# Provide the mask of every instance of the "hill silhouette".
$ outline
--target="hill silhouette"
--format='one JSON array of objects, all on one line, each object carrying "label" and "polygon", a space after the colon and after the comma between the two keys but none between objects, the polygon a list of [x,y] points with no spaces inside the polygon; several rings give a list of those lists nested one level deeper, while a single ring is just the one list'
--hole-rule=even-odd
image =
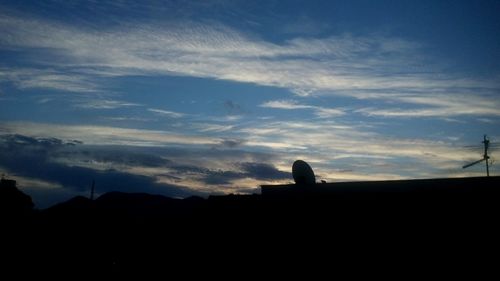
[{"label": "hill silhouette", "polygon": [[[498,231],[495,223],[498,219],[500,177],[479,178],[368,182],[302,185],[262,186],[262,195],[237,195],[211,196],[207,199],[196,197],[178,199],[143,193],[109,192],[94,200],[79,196],[41,211],[30,209],[31,219],[19,215],[15,230],[10,231],[13,244],[11,266],[45,271],[58,270],[117,273],[162,271],[188,267],[209,266],[217,272],[226,268],[242,267],[263,270],[276,270],[332,273],[329,268],[366,268],[371,265],[379,269],[382,256],[389,255],[386,261],[391,263],[391,267],[420,267],[412,260],[421,254],[428,263],[472,264],[471,256],[485,265],[489,261],[477,252],[482,249],[492,251],[496,246]],[[22,210],[29,206],[27,197],[17,202]]]}]

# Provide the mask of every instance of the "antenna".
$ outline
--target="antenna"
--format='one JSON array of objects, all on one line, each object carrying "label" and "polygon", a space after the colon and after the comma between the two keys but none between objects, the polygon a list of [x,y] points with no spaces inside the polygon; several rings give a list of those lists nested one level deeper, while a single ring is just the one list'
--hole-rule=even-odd
[{"label": "antenna", "polygon": [[312,169],[305,161],[301,160],[296,160],[293,164],[292,169],[292,173],[295,183],[299,185],[304,185],[315,184],[316,182],[315,176],[313,171]]},{"label": "antenna", "polygon": [[92,183],[90,196],[90,200],[94,200],[94,196],[95,184],[95,180],[92,180]]},{"label": "antenna", "polygon": [[486,173],[488,178],[489,176],[489,160],[490,158],[488,154],[488,151],[490,143],[489,139],[488,139],[486,134],[485,134],[482,142],[484,145],[484,151],[483,158],[474,162],[468,164],[463,166],[463,170],[464,169],[479,163],[483,161],[485,161],[486,165]]}]

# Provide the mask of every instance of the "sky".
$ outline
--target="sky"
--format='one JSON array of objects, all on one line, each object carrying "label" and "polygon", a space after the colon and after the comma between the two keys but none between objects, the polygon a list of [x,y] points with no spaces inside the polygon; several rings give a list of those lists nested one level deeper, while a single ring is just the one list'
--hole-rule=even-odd
[{"label": "sky", "polygon": [[[442,0],[402,1],[312,1],[225,1],[10,1],[0,0],[0,173],[17,180],[19,188],[32,196],[37,207],[43,208],[78,195],[88,196],[91,183],[95,179],[97,195],[110,191],[145,192],[181,198],[193,195],[240,193],[259,193],[259,185],[292,183],[291,167],[294,160],[303,159],[311,165],[318,179],[329,182],[485,176],[484,163],[462,170],[463,165],[482,158],[482,138],[486,133],[493,144],[500,142],[500,1],[446,1]],[[491,175],[500,175],[493,148]]]}]

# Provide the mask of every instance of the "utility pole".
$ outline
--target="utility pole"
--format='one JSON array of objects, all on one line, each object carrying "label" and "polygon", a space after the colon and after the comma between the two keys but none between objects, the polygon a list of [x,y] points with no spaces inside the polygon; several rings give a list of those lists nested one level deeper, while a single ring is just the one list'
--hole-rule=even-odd
[{"label": "utility pole", "polygon": [[489,138],[488,140],[485,134],[483,139],[484,149],[484,157],[486,164],[487,177],[489,177],[489,158],[491,158],[488,155],[489,142],[490,144]]},{"label": "utility pole", "polygon": [[464,169],[479,163],[483,161],[485,161],[486,165],[486,173],[488,178],[489,176],[489,160],[490,158],[488,154],[488,150],[490,145],[490,142],[485,133],[482,143],[484,144],[484,149],[483,158],[479,160],[463,166]]}]

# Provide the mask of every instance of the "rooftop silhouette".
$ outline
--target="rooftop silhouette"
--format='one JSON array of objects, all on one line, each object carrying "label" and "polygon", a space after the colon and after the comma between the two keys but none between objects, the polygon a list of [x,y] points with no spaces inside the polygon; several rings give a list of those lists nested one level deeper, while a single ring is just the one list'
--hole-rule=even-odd
[{"label": "rooftop silhouette", "polygon": [[[327,260],[343,264],[358,252],[363,253],[399,251],[402,244],[407,249],[398,255],[409,258],[414,251],[430,251],[438,247],[448,248],[446,258],[456,258],[456,241],[461,241],[460,249],[469,249],[473,243],[482,243],[486,248],[498,232],[493,222],[497,220],[500,177],[492,177],[336,183],[314,183],[297,177],[298,184],[278,185],[263,185],[261,194],[211,196],[206,199],[195,197],[177,199],[144,193],[108,192],[93,200],[79,196],[44,210],[33,209],[30,198],[15,188],[15,182],[3,179],[0,188],[2,204],[17,212],[8,215],[16,221],[10,227],[11,242],[5,251],[19,258],[8,261],[10,268],[49,270],[55,265],[71,272],[110,273],[148,272],[164,270],[166,264],[171,268],[193,265],[209,264],[215,266],[214,254],[220,255],[219,261],[232,266],[256,256],[264,267],[280,262],[298,266],[297,262],[305,255],[309,259],[299,267],[311,270],[324,261],[317,251],[333,253],[344,258]],[[45,253],[42,259],[35,253]],[[25,216],[26,210],[30,211],[31,216]]]}]

